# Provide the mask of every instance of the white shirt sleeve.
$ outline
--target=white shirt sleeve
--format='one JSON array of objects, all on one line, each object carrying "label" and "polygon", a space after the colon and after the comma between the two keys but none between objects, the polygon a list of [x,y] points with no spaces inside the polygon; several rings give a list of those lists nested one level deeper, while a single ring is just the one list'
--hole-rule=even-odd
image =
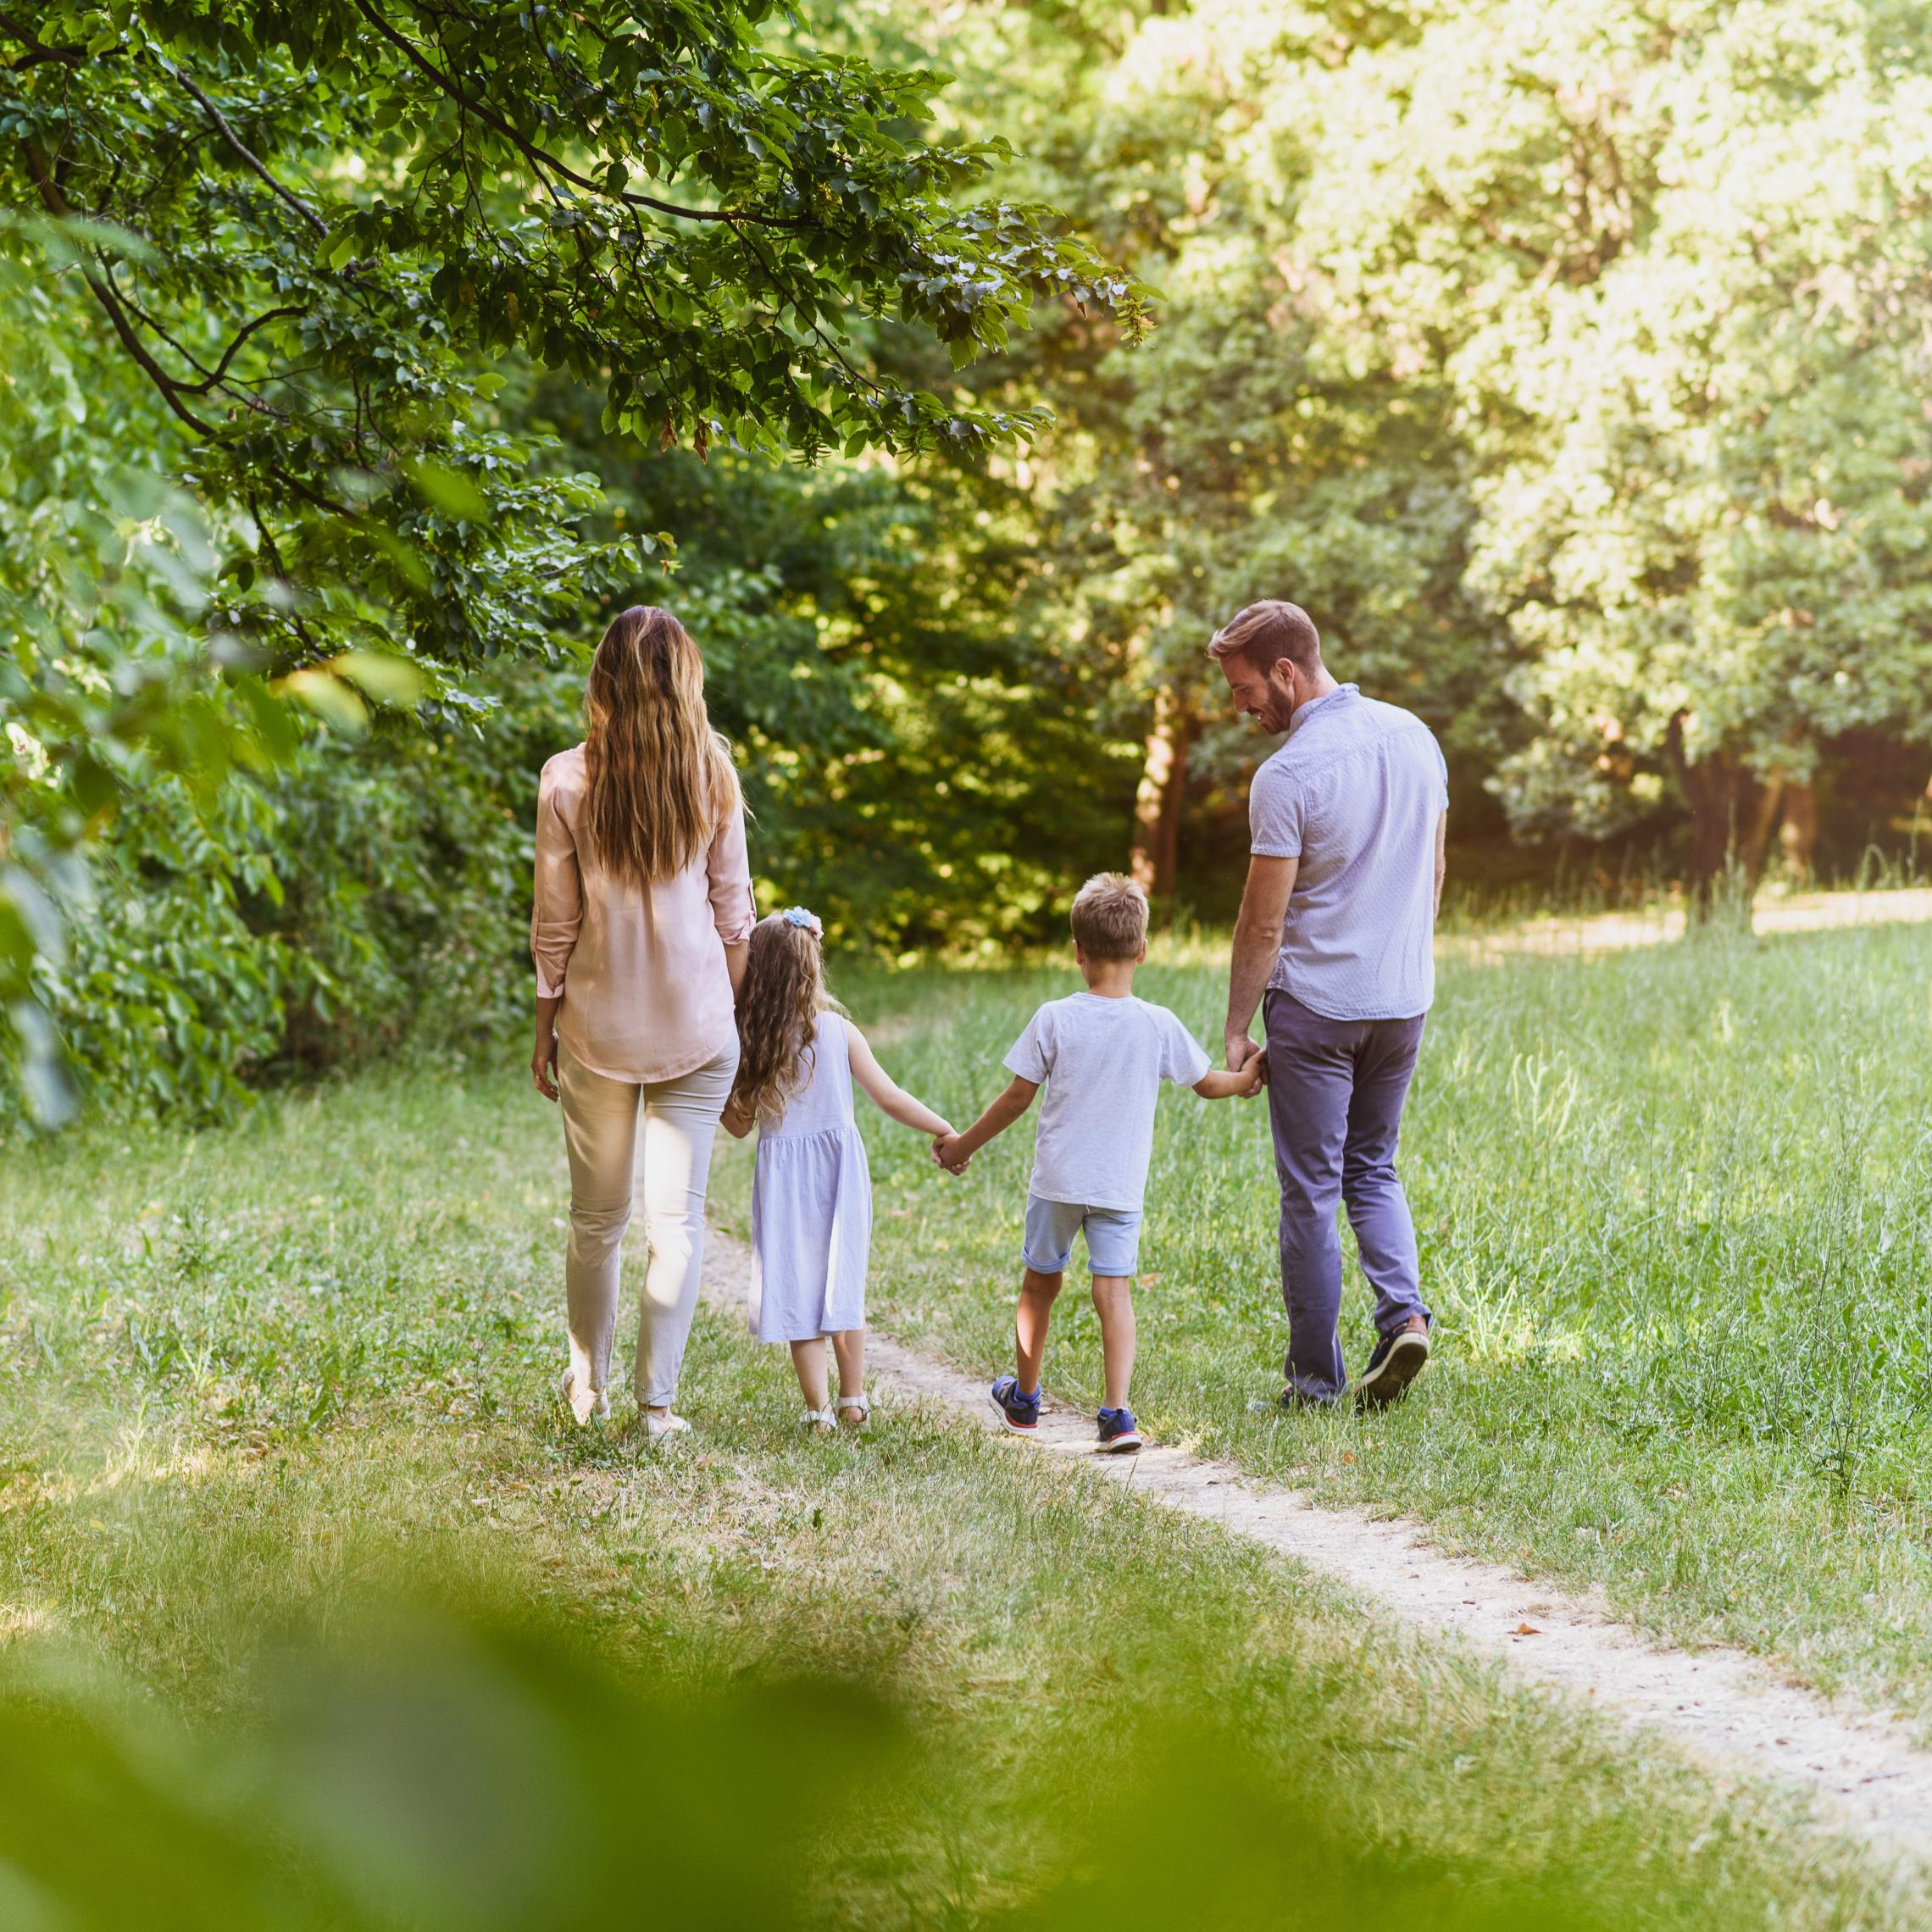
[{"label": "white shirt sleeve", "polygon": [[1302,802],[1300,786],[1290,774],[1272,759],[1257,772],[1250,790],[1251,852],[1258,857],[1298,858],[1302,852]]},{"label": "white shirt sleeve", "polygon": [[1044,1006],[1036,1011],[1020,1036],[1005,1057],[1003,1063],[1007,1071],[1037,1085],[1044,1082],[1051,1072],[1054,1054],[1053,1029],[1050,1007]]},{"label": "white shirt sleeve", "polygon": [[1207,1053],[1179,1018],[1168,1009],[1158,1008],[1161,1021],[1162,1052],[1161,1067],[1162,1078],[1191,1088],[1208,1074],[1212,1064]]}]

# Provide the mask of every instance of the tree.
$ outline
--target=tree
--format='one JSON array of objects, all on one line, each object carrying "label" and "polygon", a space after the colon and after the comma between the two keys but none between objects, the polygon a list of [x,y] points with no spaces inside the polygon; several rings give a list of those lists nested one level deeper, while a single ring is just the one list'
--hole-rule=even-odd
[{"label": "tree", "polygon": [[402,613],[425,654],[456,663],[541,641],[545,620],[582,595],[574,522],[584,502],[561,479],[527,476],[523,452],[489,432],[487,356],[514,347],[604,392],[608,428],[696,447],[729,437],[765,450],[968,447],[1029,432],[1040,415],[974,407],[901,386],[855,360],[856,324],[886,314],[933,331],[962,359],[1005,340],[1039,293],[1112,308],[1137,328],[1141,297],[1035,207],[950,205],[1000,154],[991,143],[922,144],[891,130],[924,119],[937,80],[770,47],[756,31],[762,8],[405,4],[327,0],[314,5],[56,6],[30,24],[0,12],[10,66],[0,118],[10,138],[9,198],[136,238],[136,250],[83,249],[79,277],[127,357],[147,375],[180,430],[196,491],[215,509],[246,515],[251,556],[230,573],[284,593],[225,608],[221,619],[297,663],[321,655],[312,621],[337,639],[378,611]]},{"label": "tree", "polygon": [[[1507,636],[1462,582],[1476,511],[1454,391],[1432,347],[1386,329],[1343,291],[1347,256],[1324,224],[1336,180],[1359,158],[1325,133],[1349,66],[1406,29],[1400,8],[1346,16],[1257,0],[1206,0],[1189,8],[1058,9],[948,8],[943,23],[950,57],[968,65],[954,99],[1029,152],[1027,188],[1068,205],[1106,250],[1160,286],[1162,330],[1131,356],[1105,322],[1064,315],[974,375],[1050,402],[1057,425],[1027,461],[1041,536],[1036,623],[1089,657],[1104,688],[1096,723],[1140,746],[1139,786],[1116,848],[1158,895],[1205,885],[1183,880],[1189,801],[1227,803],[1254,757],[1252,736],[1231,728],[1203,647],[1217,625],[1256,597],[1291,596],[1313,609],[1346,676],[1420,710],[1448,735],[1458,791],[1467,797],[1470,766],[1488,769],[1502,724]],[[940,22],[908,3],[912,31],[937,35]]]},{"label": "tree", "polygon": [[1818,761],[1859,736],[1932,737],[1924,420],[1929,177],[1915,138],[1932,72],[1920,9],[1890,0],[1563,7],[1548,0],[1412,0],[1344,8],[1229,0],[1139,8],[935,7],[901,0],[894,17],[967,69],[955,103],[1033,153],[1029,178],[1163,291],[1163,330],[1144,353],[1119,356],[1107,330],[1067,319],[978,372],[1052,404],[1059,425],[1030,462],[1041,536],[1064,631],[1105,669],[1107,725],[1143,738],[1135,862],[1157,886],[1181,865],[1177,813],[1241,772],[1246,752],[1204,713],[1200,645],[1213,625],[1256,594],[1291,594],[1316,611],[1347,675],[1419,711],[1446,734],[1458,826],[1493,789],[1520,836],[1606,836],[1688,820],[1690,880],[1702,902],[1729,863],[1753,877],[1774,836],[1804,864]]},{"label": "tree", "polygon": [[1728,864],[1754,881],[1786,800],[1802,836],[1807,781],[1825,743],[1861,727],[1923,738],[1932,732],[1932,510],[1925,503],[1924,308],[1932,288],[1932,174],[1913,134],[1932,86],[1932,51],[1915,12],[1872,0],[1816,5],[1523,8],[1496,3],[1435,9],[1363,74],[1336,131],[1360,157],[1338,220],[1363,303],[1441,342],[1480,480],[1469,582],[1506,620],[1524,660],[1513,685],[1533,735],[1497,774],[1518,828],[1608,832],[1676,792],[1690,816],[1691,882],[1702,906]]},{"label": "tree", "polygon": [[[56,524],[81,509],[105,531],[91,578],[52,593],[45,560],[8,546],[1,590],[14,647],[0,703],[31,745],[0,796],[0,834],[17,858],[0,910],[0,947],[15,1026],[39,1036],[29,983],[53,943],[48,893],[18,863],[52,863],[53,843],[21,844],[23,799],[70,852],[100,830],[158,746],[178,739],[186,765],[267,756],[290,732],[275,719],[271,691],[353,724],[373,698],[462,710],[462,671],[501,654],[553,655],[558,633],[652,553],[650,532],[600,545],[585,538],[598,485],[544,461],[544,438],[510,433],[497,408],[497,358],[514,353],[597,388],[608,434],[775,452],[970,451],[1037,431],[1043,416],[898,382],[870,356],[869,335],[888,320],[938,338],[956,365],[1007,341],[1037,298],[1071,301],[1143,326],[1142,296],[1041,207],[960,198],[1002,157],[997,143],[918,140],[939,79],[819,54],[763,31],[761,4],[529,7],[492,0],[305,0],[305,4],[58,3],[0,12],[0,217],[13,286],[32,289],[54,391],[64,365],[98,375],[136,437],[113,469],[178,486],[162,519],[130,497],[118,511],[74,468],[51,487],[30,460],[9,486]],[[83,701],[96,686],[142,698],[108,714]],[[136,595],[128,568],[135,561],[167,594]]]}]

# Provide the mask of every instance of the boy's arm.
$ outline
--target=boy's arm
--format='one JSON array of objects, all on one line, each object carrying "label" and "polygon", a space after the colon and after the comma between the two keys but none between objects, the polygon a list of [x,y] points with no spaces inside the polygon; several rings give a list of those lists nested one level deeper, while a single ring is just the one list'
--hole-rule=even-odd
[{"label": "boy's arm", "polygon": [[1260,1092],[1263,1084],[1262,1069],[1265,1063],[1262,1056],[1256,1055],[1240,1070],[1213,1070],[1192,1085],[1192,1091],[1204,1099],[1213,1100],[1232,1097],[1246,1097]]},{"label": "boy's arm", "polygon": [[848,1057],[853,1078],[873,1102],[892,1119],[909,1128],[936,1137],[950,1135],[954,1132],[951,1124],[899,1087],[882,1069],[862,1034],[848,1022],[847,1027]]},{"label": "boy's arm", "polygon": [[1038,1091],[1040,1084],[1015,1075],[1008,1086],[964,1133],[946,1135],[935,1143],[934,1156],[941,1165],[957,1173],[980,1148],[1024,1115]]}]

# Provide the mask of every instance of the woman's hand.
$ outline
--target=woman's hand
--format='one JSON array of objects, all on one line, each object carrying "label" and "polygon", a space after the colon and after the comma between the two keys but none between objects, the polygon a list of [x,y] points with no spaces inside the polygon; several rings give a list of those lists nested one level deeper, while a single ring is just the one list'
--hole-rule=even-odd
[{"label": "woman's hand", "polygon": [[554,1027],[539,1023],[530,1066],[534,1083],[541,1096],[553,1102],[558,1099],[558,1090],[556,1081],[556,1069],[558,1049],[558,1037]]}]

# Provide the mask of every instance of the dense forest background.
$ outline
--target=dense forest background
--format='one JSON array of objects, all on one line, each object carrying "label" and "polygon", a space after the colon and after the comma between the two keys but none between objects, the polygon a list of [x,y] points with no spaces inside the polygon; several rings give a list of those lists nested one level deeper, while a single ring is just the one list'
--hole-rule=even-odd
[{"label": "dense forest background", "polygon": [[0,8],[0,990],[8,1110],[53,1121],[85,1097],[213,1113],[264,1069],[358,1055],[421,1025],[488,1027],[523,1008],[530,822],[538,765],[574,738],[583,658],[611,609],[661,601],[699,637],[754,808],[761,891],[818,906],[841,941],[888,954],[1010,947],[1053,933],[1067,887],[1096,866],[1130,863],[1175,913],[1219,916],[1239,891],[1245,777],[1266,748],[1224,714],[1202,646],[1241,602],[1285,594],[1316,614],[1335,672],[1424,714],[1450,754],[1457,878],[1529,885],[1673,878],[1697,898],[1767,871],[1841,877],[1874,848],[1917,865],[1932,733],[1932,35],[1918,0],[1344,0],[1309,7],[1261,0],[872,0],[782,15],[749,7],[319,4]]}]

